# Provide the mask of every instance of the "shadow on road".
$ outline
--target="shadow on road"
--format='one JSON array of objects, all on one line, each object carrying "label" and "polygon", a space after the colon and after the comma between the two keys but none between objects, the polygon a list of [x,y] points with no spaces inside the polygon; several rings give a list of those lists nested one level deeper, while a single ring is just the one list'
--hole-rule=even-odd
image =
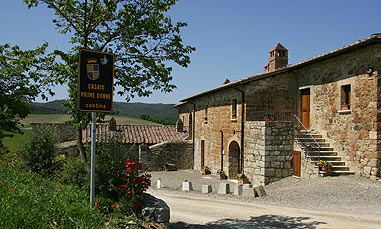
[{"label": "shadow on road", "polygon": [[195,224],[189,224],[182,222],[171,223],[171,228],[177,229],[184,228],[192,229],[205,228],[212,228],[210,229],[219,228],[279,228],[315,228],[319,225],[327,223],[314,221],[310,222],[302,222],[307,221],[311,218],[307,217],[291,217],[275,215],[261,215],[263,216],[252,217],[248,220],[229,219],[225,219],[212,222],[203,225]]}]

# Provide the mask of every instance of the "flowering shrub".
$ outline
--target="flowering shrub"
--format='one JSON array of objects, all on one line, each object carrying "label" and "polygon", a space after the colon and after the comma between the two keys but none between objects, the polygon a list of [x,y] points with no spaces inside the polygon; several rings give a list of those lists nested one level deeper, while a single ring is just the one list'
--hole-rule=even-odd
[{"label": "flowering shrub", "polygon": [[118,186],[122,191],[127,199],[127,210],[136,214],[140,214],[143,207],[143,193],[148,189],[151,184],[151,175],[147,173],[139,174],[139,171],[142,167],[141,163],[129,160],[125,160],[125,170],[122,177],[123,183]]}]

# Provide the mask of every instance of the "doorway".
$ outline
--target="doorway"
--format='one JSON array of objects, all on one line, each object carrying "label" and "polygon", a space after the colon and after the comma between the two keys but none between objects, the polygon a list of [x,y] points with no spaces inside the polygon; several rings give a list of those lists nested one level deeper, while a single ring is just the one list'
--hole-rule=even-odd
[{"label": "doorway", "polygon": [[203,140],[201,140],[201,169],[205,167],[205,141]]},{"label": "doorway", "polygon": [[299,151],[294,151],[293,160],[293,174],[294,176],[299,177],[301,176],[301,152]]},{"label": "doorway", "polygon": [[310,88],[301,90],[301,121],[304,126],[307,130],[310,129]]},{"label": "doorway", "polygon": [[236,141],[232,141],[229,146],[229,160],[228,175],[229,179],[235,179],[238,174],[240,171],[240,149],[239,145]]}]

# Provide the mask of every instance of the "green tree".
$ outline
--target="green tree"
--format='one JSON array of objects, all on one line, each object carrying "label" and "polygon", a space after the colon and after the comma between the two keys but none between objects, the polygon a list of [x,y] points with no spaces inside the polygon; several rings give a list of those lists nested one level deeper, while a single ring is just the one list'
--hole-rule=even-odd
[{"label": "green tree", "polygon": [[53,54],[46,55],[47,44],[46,43],[34,50],[22,51],[19,46],[11,46],[8,44],[0,45],[0,148],[2,145],[2,139],[5,137],[11,137],[15,133],[21,133],[21,124],[20,120],[26,117],[29,112],[29,104],[37,97],[39,93],[42,93],[43,98],[46,98],[45,93],[53,94],[49,88],[52,86],[52,82],[46,79],[45,74],[52,68],[54,60],[55,59]]},{"label": "green tree", "polygon": [[68,82],[69,98],[66,105],[73,118],[73,123],[77,123],[79,148],[83,164],[87,165],[85,150],[83,146],[81,133],[88,125],[91,119],[89,113],[77,111],[77,83],[78,53],[81,48],[113,53],[115,57],[115,77],[114,82],[117,93],[128,100],[136,96],[149,96],[153,90],[159,90],[163,92],[171,92],[175,87],[171,82],[172,78],[171,74],[172,70],[171,64],[176,64],[182,67],[187,67],[190,62],[189,54],[194,51],[194,47],[184,45],[180,35],[181,30],[187,23],[180,22],[174,23],[166,13],[176,2],[176,0],[23,0],[31,8],[44,4],[55,13],[54,23],[60,33],[71,36],[72,49],[68,51],[57,50],[53,52],[62,60],[53,67],[53,74],[56,80]]}]

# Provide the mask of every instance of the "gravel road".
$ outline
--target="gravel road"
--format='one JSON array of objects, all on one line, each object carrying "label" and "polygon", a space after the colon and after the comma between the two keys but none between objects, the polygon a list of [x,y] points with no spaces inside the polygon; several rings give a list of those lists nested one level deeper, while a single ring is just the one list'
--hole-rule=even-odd
[{"label": "gravel road", "polygon": [[[347,214],[355,218],[361,217],[378,221],[381,229],[381,181],[371,181],[365,178],[353,176],[323,177],[307,179],[300,179],[289,177],[265,186],[267,196],[259,198],[245,198],[231,194],[225,195],[221,195],[217,194],[217,188],[219,183],[228,181],[223,181],[216,179],[214,175],[202,176],[199,171],[187,170],[170,172],[152,172],[152,179],[153,186],[152,191],[156,190],[156,182],[160,177],[163,187],[162,191],[166,191],[175,194],[190,198],[205,198],[210,201],[221,200],[233,201],[237,202],[282,207],[327,213],[336,214]],[[182,183],[185,180],[191,181],[195,191],[185,193],[181,191]],[[201,188],[202,184],[212,184],[213,193],[208,194],[201,194]],[[231,189],[232,192],[235,184],[233,181],[229,181]]]}]

